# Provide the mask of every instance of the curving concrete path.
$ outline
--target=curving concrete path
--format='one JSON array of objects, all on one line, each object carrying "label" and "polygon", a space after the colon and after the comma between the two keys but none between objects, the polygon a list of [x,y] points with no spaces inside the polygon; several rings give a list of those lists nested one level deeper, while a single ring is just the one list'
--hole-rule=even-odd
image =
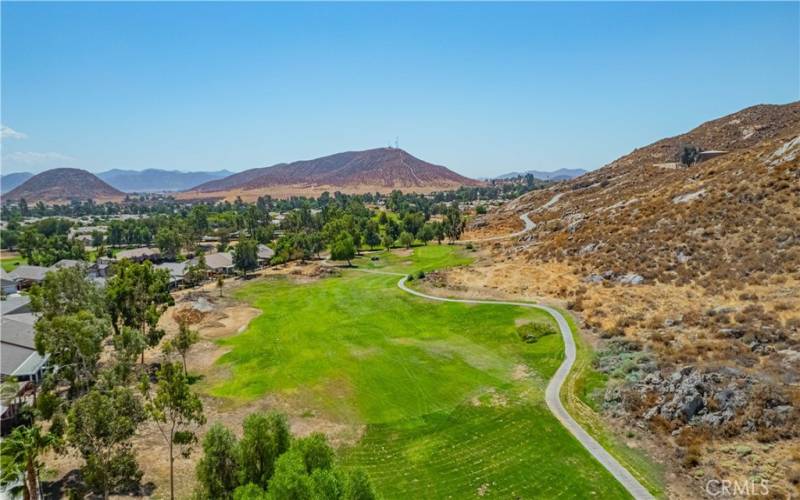
[{"label": "curving concrete path", "polygon": [[[409,288],[406,284],[407,276],[403,275],[397,284],[400,289],[408,293],[425,299],[446,302],[453,302],[471,304],[498,304],[534,308],[542,310],[551,315],[557,322],[565,347],[565,358],[555,374],[550,380],[545,390],[545,400],[550,410],[567,430],[588,450],[590,454],[618,480],[635,499],[650,499],[654,498],[644,486],[571,417],[561,402],[560,393],[563,385],[576,359],[576,347],[569,324],[561,313],[557,310],[548,306],[521,302],[468,299],[456,299],[433,296]],[[373,271],[382,274],[400,275],[393,273]]]}]

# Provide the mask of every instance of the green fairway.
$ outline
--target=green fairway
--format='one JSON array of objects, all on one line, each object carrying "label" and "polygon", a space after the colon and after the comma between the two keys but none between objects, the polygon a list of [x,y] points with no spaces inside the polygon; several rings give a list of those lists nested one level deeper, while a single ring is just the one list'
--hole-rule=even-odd
[{"label": "green fairway", "polygon": [[[625,498],[627,493],[558,423],[543,404],[544,387],[563,359],[563,345],[560,335],[547,335],[531,345],[520,340],[516,327],[525,322],[553,322],[543,311],[512,306],[438,303],[411,296],[396,288],[397,277],[346,270],[342,276],[301,284],[284,279],[258,280],[238,290],[237,295],[264,311],[242,334],[220,341],[231,349],[219,361],[229,376],[208,382],[207,389],[214,395],[242,402],[269,394],[278,395],[293,407],[340,422],[367,425],[363,438],[354,446],[339,450],[344,465],[365,467],[386,498],[458,498],[480,496],[491,498],[570,497]],[[360,267],[398,272],[429,270],[469,262],[456,247],[432,245],[407,253],[380,254],[379,261],[367,256],[356,261]]]}]

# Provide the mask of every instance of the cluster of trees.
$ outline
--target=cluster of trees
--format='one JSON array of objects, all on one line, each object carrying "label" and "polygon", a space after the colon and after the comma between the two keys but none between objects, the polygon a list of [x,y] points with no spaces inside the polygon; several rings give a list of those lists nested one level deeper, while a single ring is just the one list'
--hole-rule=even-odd
[{"label": "cluster of trees", "polygon": [[[373,249],[379,247],[391,248],[398,245],[408,247],[419,241],[425,244],[435,239],[440,243],[446,238],[457,240],[463,232],[465,222],[456,204],[441,207],[422,203],[422,208],[397,191],[395,196],[390,198],[386,205],[392,212],[380,211],[376,214],[365,206],[360,197],[341,195],[328,199],[326,205],[315,213],[308,207],[302,207],[289,213],[280,224],[280,229],[283,233],[277,241],[273,263],[281,263],[291,260],[304,260],[319,254],[326,247],[330,248],[332,259],[349,261],[363,248]],[[431,221],[431,216],[434,211],[444,214],[442,221]]]},{"label": "cluster of trees", "polygon": [[86,489],[107,497],[113,492],[137,489],[142,474],[132,449],[131,440],[144,421],[152,421],[162,432],[170,463],[174,460],[176,448],[186,452],[196,440],[195,429],[205,421],[200,400],[191,390],[185,366],[180,361],[198,336],[184,325],[174,339],[164,345],[165,361],[156,373],[150,373],[143,356],[145,349],[158,345],[165,332],[157,327],[159,318],[173,301],[167,290],[168,272],[154,269],[148,261],[142,264],[121,261],[115,265],[114,274],[103,290],[96,288],[80,267],[63,269],[48,273],[43,283],[31,290],[31,308],[41,315],[34,326],[36,351],[48,355],[53,368],[41,382],[34,407],[26,408],[30,423],[15,429],[0,445],[2,464],[1,484],[7,486],[16,484],[26,498],[39,498],[38,472],[42,454],[49,450],[62,454],[74,449],[83,459],[81,477]]},{"label": "cluster of trees", "polygon": [[270,499],[369,500],[377,498],[367,475],[361,469],[346,473],[335,464],[334,453],[323,434],[316,433],[302,439],[292,438],[286,419],[280,414],[255,413],[248,416],[243,423],[242,438],[237,440],[233,432],[219,423],[210,428],[203,441],[203,455],[196,467],[197,487],[194,497],[198,499],[220,499],[253,500]]},{"label": "cluster of trees", "polygon": [[15,221],[10,222],[7,228],[0,232],[0,240],[2,247],[7,249],[18,250],[28,263],[33,265],[50,266],[62,259],[72,259],[81,260],[85,258],[85,249],[82,242],[68,238],[68,233],[72,223],[67,220],[59,218],[47,218],[22,227]]}]

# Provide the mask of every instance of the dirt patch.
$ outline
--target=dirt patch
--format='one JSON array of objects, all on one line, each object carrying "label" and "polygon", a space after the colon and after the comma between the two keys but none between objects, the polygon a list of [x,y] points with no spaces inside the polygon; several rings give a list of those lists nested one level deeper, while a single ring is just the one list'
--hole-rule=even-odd
[{"label": "dirt patch", "polygon": [[475,396],[470,399],[470,403],[475,407],[485,406],[495,408],[508,406],[509,402],[507,396],[497,392],[496,388],[490,388],[483,393]]},{"label": "dirt patch", "polygon": [[515,381],[523,380],[529,378],[531,374],[530,370],[528,366],[523,364],[517,364],[514,368],[511,375],[511,379]]}]

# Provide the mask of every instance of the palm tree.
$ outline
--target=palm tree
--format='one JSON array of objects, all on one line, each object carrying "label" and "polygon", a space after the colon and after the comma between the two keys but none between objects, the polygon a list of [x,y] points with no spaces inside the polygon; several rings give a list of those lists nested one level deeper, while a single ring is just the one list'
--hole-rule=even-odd
[{"label": "palm tree", "polygon": [[0,461],[2,465],[0,475],[0,487],[15,485],[12,489],[19,493],[21,489],[24,500],[34,500],[39,498],[38,491],[38,472],[43,465],[39,458],[43,453],[56,445],[58,437],[51,433],[44,434],[39,426],[24,427],[17,427],[0,445]]}]

